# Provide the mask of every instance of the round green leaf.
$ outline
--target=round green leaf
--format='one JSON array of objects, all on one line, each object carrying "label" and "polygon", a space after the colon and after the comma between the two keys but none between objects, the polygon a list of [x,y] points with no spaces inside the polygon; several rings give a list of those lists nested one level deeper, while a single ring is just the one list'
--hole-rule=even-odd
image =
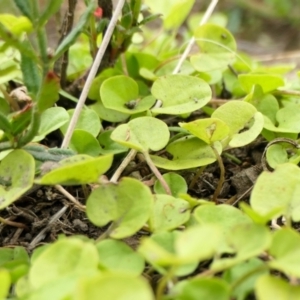
[{"label": "round green leaf", "polygon": [[92,271],[96,272],[98,267],[99,257],[95,246],[91,243],[82,240],[78,238],[66,238],[59,240],[43,251],[35,260],[30,269],[29,278],[30,285],[34,288],[39,288],[50,283],[71,275],[86,275]]},{"label": "round green leaf", "polygon": [[300,238],[299,233],[290,228],[284,228],[277,231],[274,234],[271,246],[269,250],[273,258],[269,263],[270,267],[292,276],[299,277],[300,271],[299,255],[300,253]]},{"label": "round green leaf", "polygon": [[103,102],[98,101],[97,103],[90,106],[90,108],[94,110],[98,115],[100,118],[101,119],[110,122],[123,122],[127,119],[129,118],[129,114],[125,114],[118,111],[106,108],[102,103]]},{"label": "round green leaf", "polygon": [[285,84],[282,75],[263,73],[249,73],[247,74],[240,74],[238,77],[240,83],[243,89],[248,93],[250,93],[255,84],[256,85],[260,85],[264,93],[267,93],[273,91],[279,87]]},{"label": "round green leaf", "polygon": [[220,141],[229,135],[229,128],[226,124],[226,123],[221,120],[215,118],[212,118],[208,119],[199,119],[192,122],[186,123],[179,123],[179,125],[189,131],[190,133],[199,138],[205,142],[209,144],[211,144],[216,141]]},{"label": "round green leaf", "polygon": [[93,156],[96,156],[100,154],[101,148],[97,139],[90,133],[84,130],[76,129],[73,133],[70,143],[70,148],[79,154],[85,154]]},{"label": "round green leaf", "polygon": [[256,297],[257,295],[257,300],[283,299],[293,300],[297,300],[300,299],[300,288],[299,286],[295,286],[287,282],[283,279],[269,275],[267,275],[260,277],[257,281],[255,291]]},{"label": "round green leaf", "polygon": [[138,151],[147,151],[150,149],[154,151],[158,151],[165,147],[168,142],[170,134],[167,125],[162,121],[153,117],[141,117],[132,120],[125,124],[120,125],[113,131],[111,135],[111,139],[117,142],[126,147],[132,148]]},{"label": "round green leaf", "polygon": [[103,185],[92,191],[87,201],[86,208],[87,215],[91,222],[98,226],[104,226],[114,220],[114,225],[109,235],[113,238],[124,238],[132,235],[138,231],[145,224],[149,217],[153,203],[153,198],[149,188],[137,180],[130,178],[123,178],[118,184],[110,183]]},{"label": "round green leaf", "polygon": [[[188,188],[186,182],[184,178],[178,174],[173,172],[171,172],[163,174],[163,177],[169,186],[173,196],[176,197],[180,194],[183,193],[187,193]],[[154,185],[154,190],[156,194],[165,194],[166,192],[159,180],[156,180],[155,184]]]},{"label": "round green leaf", "polygon": [[183,285],[181,290],[175,300],[191,300],[208,299],[229,300],[231,291],[230,286],[223,280],[219,278],[194,278],[185,282],[181,283]]},{"label": "round green leaf", "polygon": [[[229,147],[240,147],[248,144],[254,140],[261,132],[263,128],[264,123],[264,119],[262,114],[258,112],[254,106],[246,102],[236,100],[232,100],[223,105],[213,112],[212,117],[217,118],[221,120],[226,123],[232,136],[229,142]],[[241,129],[248,129],[244,131],[240,133]]]},{"label": "round green leaf", "polygon": [[130,247],[122,241],[107,239],[95,244],[98,251],[100,259],[100,266],[106,270],[114,271],[126,272],[133,275],[140,275],[143,271],[145,263],[142,257]]},{"label": "round green leaf", "polygon": [[39,129],[38,136],[35,137],[33,141],[40,141],[45,138],[46,135],[56,130],[68,122],[69,119],[69,115],[65,109],[61,107],[51,107],[44,111],[41,115],[41,121]]},{"label": "round green leaf", "polygon": [[123,274],[114,273],[110,274],[100,275],[90,278],[83,279],[78,285],[77,289],[74,293],[74,300],[98,300],[100,295],[105,295],[105,300],[129,300],[138,299],[149,300],[153,300],[154,298],[151,287],[148,284],[146,280],[140,277],[137,277],[127,273]]},{"label": "round green leaf", "polygon": [[160,194],[154,196],[154,205],[150,216],[149,223],[150,230],[153,232],[172,230],[187,222],[190,216],[190,206],[188,202],[184,200],[167,195]]},{"label": "round green leaf", "polygon": [[145,111],[154,105],[155,101],[154,97],[150,96],[143,98],[139,98],[139,88],[137,83],[131,78],[123,75],[118,75],[120,76],[115,76],[104,81],[100,88],[100,94],[103,105],[108,109],[110,109],[126,114],[133,114]]},{"label": "round green leaf", "polygon": [[157,99],[162,100],[162,107],[152,109],[152,113],[163,114],[170,114],[179,115],[192,112],[202,107],[210,101],[211,97],[211,90],[209,85],[203,80],[199,78],[191,76],[185,75],[167,75],[157,79],[154,83],[151,90],[152,95]]},{"label": "round green leaf", "polygon": [[[75,127],[75,129],[79,129],[84,130],[90,133],[95,137],[99,134],[101,127],[101,125],[99,117],[95,111],[91,109],[87,108],[86,108],[82,110],[77,123]],[[64,125],[60,128],[63,134],[65,134],[69,125],[69,121],[68,123]],[[74,109],[70,109],[72,110],[67,110],[70,116],[70,120],[74,112]]]},{"label": "round green leaf", "polygon": [[202,53],[229,53],[236,52],[237,47],[236,42],[232,34],[228,30],[223,27],[213,24],[206,24],[201,26],[200,26],[195,30],[194,35],[195,39],[200,48]]},{"label": "round green leaf", "polygon": [[300,221],[300,170],[298,166],[288,163],[278,165],[274,172],[263,172],[258,178],[251,194],[250,202],[252,208],[260,214],[266,215],[278,209],[277,217],[282,214],[288,217],[292,217],[293,220],[297,222]]},{"label": "round green leaf", "polygon": [[112,163],[113,159],[113,155],[107,155],[94,158],[86,155],[75,155],[77,156],[60,161],[60,166],[46,174],[39,179],[35,181],[37,184],[50,185],[60,184],[65,185],[75,185],[91,183],[95,183],[99,181],[99,177],[107,171],[110,167]]},{"label": "round green leaf", "polygon": [[[151,159],[156,166],[168,170],[177,170],[188,169],[206,165],[210,164],[216,161],[216,157],[214,152],[208,144],[201,140],[195,137],[190,136],[178,140],[168,145],[166,149],[172,156],[171,160],[159,156],[151,155]],[[222,151],[222,147],[220,143],[214,145],[218,152],[221,153]]]},{"label": "round green leaf", "polygon": [[20,197],[27,191],[32,187],[34,178],[35,170],[35,162],[32,156],[27,152],[23,150],[19,149],[11,152],[1,161],[0,168],[0,210],[10,205]]}]

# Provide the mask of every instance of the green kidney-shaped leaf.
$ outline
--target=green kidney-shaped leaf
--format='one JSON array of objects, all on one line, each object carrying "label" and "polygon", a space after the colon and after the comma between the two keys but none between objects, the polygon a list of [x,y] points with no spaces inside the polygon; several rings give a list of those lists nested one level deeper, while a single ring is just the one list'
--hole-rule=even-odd
[{"label": "green kidney-shaped leaf", "polygon": [[277,167],[274,172],[264,172],[258,177],[250,198],[251,207],[260,214],[265,215],[272,212],[278,208],[277,216],[283,214],[288,217],[290,217],[296,222],[300,221],[300,168],[293,164],[287,163],[286,164],[282,164]]},{"label": "green kidney-shaped leaf", "polygon": [[113,273],[109,274],[99,275],[94,277],[81,280],[74,292],[74,297],[71,299],[78,300],[98,300],[100,295],[105,295],[105,300],[131,300],[136,299],[151,300],[155,299],[154,298],[151,288],[147,282],[144,278],[134,276],[129,273]]},{"label": "green kidney-shaped leaf", "polygon": [[289,276],[293,276],[298,277],[300,276],[300,264],[299,260],[300,250],[300,238],[299,233],[290,228],[284,228],[275,232],[273,238],[271,246],[269,250],[273,258],[269,263],[270,267],[280,271],[284,273]]},{"label": "green kidney-shaped leaf", "polygon": [[[255,140],[257,136],[261,133],[264,124],[264,120],[263,115],[259,112],[257,112],[256,108],[251,104],[244,102],[236,100],[232,100],[223,105],[213,112],[212,117],[217,118],[221,120],[226,123],[229,128],[230,135],[233,136],[230,138],[229,145],[231,147],[240,147],[246,145]],[[241,129],[246,129],[246,130],[240,133]]]},{"label": "green kidney-shaped leaf", "polygon": [[226,252],[220,251],[223,253],[235,253],[235,256],[226,258],[220,258],[220,255],[214,260],[210,268],[215,271],[221,271],[240,263],[251,258],[255,257],[263,252],[267,250],[271,242],[271,236],[268,228],[262,225],[258,224],[242,224],[232,229],[231,235],[226,235],[225,240],[228,246],[232,248],[230,250],[223,248]]},{"label": "green kidney-shaped leaf", "polygon": [[20,197],[27,191],[32,187],[34,178],[35,170],[35,163],[33,158],[30,154],[23,150],[19,149],[11,152],[1,161],[0,168],[0,210],[10,205]]},{"label": "green kidney-shaped leaf", "polygon": [[152,87],[151,92],[154,97],[162,101],[162,107],[157,108],[153,108],[151,111],[158,114],[170,114],[179,115],[192,112],[202,107],[210,101],[211,97],[211,90],[209,85],[203,80],[199,78],[191,76],[185,75],[167,75],[159,78],[155,81]]},{"label": "green kidney-shaped leaf", "polygon": [[[163,174],[163,177],[167,183],[170,189],[173,196],[176,197],[180,194],[183,193],[187,193],[188,188],[185,180],[182,176],[178,174],[173,172],[171,172]],[[154,185],[154,190],[156,194],[165,194],[166,192],[162,185],[161,185],[160,181],[157,180]]]},{"label": "green kidney-shaped leaf", "polygon": [[52,185],[58,184],[67,185],[74,185],[91,183],[95,183],[99,181],[99,177],[103,174],[109,169],[111,165],[113,160],[113,156],[109,154],[110,155],[106,155],[94,158],[86,155],[76,155],[70,158],[65,159],[60,162],[60,166],[46,174],[39,179],[35,181],[37,184]]},{"label": "green kidney-shaped leaf", "polygon": [[[90,133],[95,137],[98,135],[101,129],[101,125],[99,117],[95,111],[91,109],[87,108],[83,109],[80,115],[77,123],[75,127],[75,129],[79,129],[84,130]],[[64,125],[60,128],[63,134],[65,134],[69,125],[69,121],[68,123]],[[69,116],[70,114],[70,120],[74,113],[74,109],[70,109],[72,110],[68,110]]]},{"label": "green kidney-shaped leaf", "polygon": [[229,128],[226,124],[226,123],[221,120],[215,118],[211,118],[209,119],[200,119],[187,123],[179,123],[179,125],[189,131],[190,133],[199,138],[205,142],[209,144],[211,144],[216,141],[220,141],[229,135]]},{"label": "green kidney-shaped leaf", "polygon": [[179,198],[175,198],[169,195],[158,194],[154,196],[154,205],[150,215],[149,222],[149,227],[152,232],[165,231],[169,230],[174,229],[187,222],[190,217],[190,206],[188,202]]},{"label": "green kidney-shaped leaf", "polygon": [[282,75],[263,73],[249,73],[247,74],[240,74],[238,78],[241,85],[244,90],[248,93],[250,93],[255,84],[256,85],[260,85],[264,93],[267,93],[273,91],[279,87],[285,84]]},{"label": "green kidney-shaped leaf", "polygon": [[74,150],[75,151],[79,154],[85,154],[93,156],[96,156],[100,154],[101,150],[101,148],[97,139],[90,133],[84,130],[76,129],[73,133],[72,137],[70,141],[70,149]]},{"label": "green kidney-shaped leaf", "polygon": [[289,300],[298,300],[300,297],[300,286],[295,286],[287,282],[283,279],[269,275],[266,275],[259,278],[256,283],[255,294],[258,300],[282,299]]},{"label": "green kidney-shaped leaf", "polygon": [[[201,140],[195,137],[189,136],[178,140],[168,145],[166,149],[172,156],[172,158],[168,159],[158,156],[152,155],[150,156],[154,164],[159,167],[168,170],[177,170],[188,169],[207,165],[212,163],[216,161],[216,157],[214,152],[208,144]],[[214,145],[220,155],[222,151],[222,147],[220,143]]]},{"label": "green kidney-shaped leaf", "polygon": [[104,226],[113,220],[115,222],[113,228],[110,232],[110,236],[113,238],[122,238],[130,236],[137,232],[145,224],[149,217],[153,203],[153,198],[149,188],[137,180],[130,178],[123,178],[118,184],[110,183],[103,185],[92,191],[87,201],[87,215],[91,222],[98,226]]},{"label": "green kidney-shaped leaf", "polygon": [[110,109],[126,114],[133,114],[142,112],[147,110],[155,104],[155,98],[150,96],[143,98],[139,98],[139,88],[137,83],[132,78],[123,75],[119,75],[105,80],[102,84],[100,88],[100,94],[102,102],[106,109]]},{"label": "green kidney-shaped leaf", "polygon": [[168,142],[170,134],[167,125],[162,121],[153,117],[142,117],[131,120],[126,124],[119,125],[111,134],[111,139],[117,142],[126,147],[132,148],[138,151],[146,151],[151,150],[155,151],[160,150],[165,147]]},{"label": "green kidney-shaped leaf", "polygon": [[64,238],[55,242],[42,252],[34,261],[30,269],[29,278],[30,285],[34,288],[39,288],[50,283],[71,275],[85,275],[97,271],[99,261],[99,257],[95,246],[91,243],[72,237],[74,238]]},{"label": "green kidney-shaped leaf", "polygon": [[144,260],[141,255],[136,252],[124,242],[110,239],[106,239],[96,244],[96,247],[98,251],[100,260],[100,266],[105,270],[109,270],[115,272],[126,272],[130,274],[136,275],[140,275],[143,271],[145,265]]},{"label": "green kidney-shaped leaf", "polygon": [[196,41],[200,48],[202,53],[230,53],[235,52],[237,48],[235,40],[233,36],[228,30],[223,27],[213,24],[206,24],[201,26],[200,26],[195,30],[194,35]]},{"label": "green kidney-shaped leaf", "polygon": [[61,107],[51,107],[43,112],[41,115],[40,127],[39,128],[38,136],[35,137],[33,141],[40,141],[45,138],[46,135],[54,131],[62,126],[66,123],[67,123],[69,119],[69,115],[65,109]]},{"label": "green kidney-shaped leaf", "polygon": [[181,287],[179,294],[175,298],[175,300],[192,300],[207,299],[230,300],[230,292],[231,292],[229,284],[223,280],[219,278],[194,278],[180,283]]}]

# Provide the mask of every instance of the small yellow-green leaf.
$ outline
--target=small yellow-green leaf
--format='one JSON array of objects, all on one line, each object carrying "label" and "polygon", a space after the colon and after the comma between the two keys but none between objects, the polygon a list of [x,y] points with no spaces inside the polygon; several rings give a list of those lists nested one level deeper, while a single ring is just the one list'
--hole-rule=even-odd
[{"label": "small yellow-green leaf", "polygon": [[100,176],[106,172],[110,167],[114,157],[110,154],[94,158],[86,155],[79,155],[60,161],[60,166],[46,174],[41,178],[34,181],[39,184],[50,185],[60,184],[65,185],[76,185],[81,184],[94,183],[98,182]]},{"label": "small yellow-green leaf", "polygon": [[162,121],[153,117],[141,117],[132,120],[125,124],[120,125],[113,131],[111,135],[111,139],[117,142],[126,147],[132,148],[138,151],[146,151],[150,150],[156,151],[160,150],[165,147],[168,142],[170,134],[167,125]]}]

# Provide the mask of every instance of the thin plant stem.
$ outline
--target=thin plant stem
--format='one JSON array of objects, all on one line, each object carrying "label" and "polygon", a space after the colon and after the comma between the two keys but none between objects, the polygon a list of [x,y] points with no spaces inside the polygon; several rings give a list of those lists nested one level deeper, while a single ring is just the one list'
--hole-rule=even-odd
[{"label": "thin plant stem", "polygon": [[213,145],[211,146],[213,150],[219,165],[220,171],[220,176],[218,184],[213,196],[213,200],[216,204],[218,201],[217,199],[222,189],[223,184],[225,180],[225,170],[224,166],[223,161],[220,155]]},{"label": "thin plant stem", "polygon": [[114,13],[111,19],[96,56],[84,86],[78,102],[71,120],[67,130],[66,134],[62,143],[61,148],[66,148],[68,147],[74,130],[85,102],[93,80],[96,75],[106,49],[109,43],[115,27],[118,19],[121,14],[122,10],[125,0],[119,0]]},{"label": "thin plant stem", "polygon": [[167,285],[169,280],[173,277],[176,270],[176,267],[172,266],[174,267],[171,267],[167,274],[164,275],[159,282],[156,292],[156,299],[158,300],[162,300],[164,295],[164,291]]},{"label": "thin plant stem", "polygon": [[[173,71],[173,74],[177,74],[179,73],[183,63],[185,61],[189,54],[195,42],[195,38],[193,37],[192,37],[189,42],[185,50],[181,56],[178,62],[178,63]],[[201,21],[199,25],[201,26],[205,24],[208,20],[213,12],[218,2],[218,0],[212,0]]]},{"label": "thin plant stem", "polygon": [[16,222],[0,217],[0,223],[4,223],[3,224],[15,227],[22,228],[27,228],[27,226],[26,225],[22,223]]},{"label": "thin plant stem", "polygon": [[130,162],[131,161],[133,160],[137,153],[137,151],[133,149],[131,149],[125,158],[119,166],[118,168],[113,175],[110,180],[110,182],[117,183],[118,180],[124,170]]},{"label": "thin plant stem", "polygon": [[160,182],[162,185],[167,194],[172,195],[170,188],[165,180],[157,168],[152,161],[148,152],[144,151],[143,154],[148,165],[153,173]]},{"label": "thin plant stem", "polygon": [[193,178],[189,186],[189,189],[192,189],[203,172],[205,170],[206,166],[204,166],[200,167],[197,171],[197,172]]},{"label": "thin plant stem", "polygon": [[54,187],[68,199],[74,204],[82,211],[86,211],[85,210],[86,207],[83,205],[72,195],[65,189],[60,185],[55,185]]}]

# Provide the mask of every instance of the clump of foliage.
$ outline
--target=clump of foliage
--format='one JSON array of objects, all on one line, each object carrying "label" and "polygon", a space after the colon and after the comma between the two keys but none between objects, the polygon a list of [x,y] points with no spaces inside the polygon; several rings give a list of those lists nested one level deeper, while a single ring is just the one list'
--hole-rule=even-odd
[{"label": "clump of foliage", "polygon": [[[104,41],[112,14],[110,2],[86,0],[86,8],[78,23],[65,29],[63,37],[54,52],[48,52],[45,23],[61,9],[62,0],[51,0],[45,10],[40,12],[37,1],[13,0],[21,15],[0,15],[0,154],[0,210],[7,209],[35,186],[81,186],[86,194],[86,203],[75,202],[75,208],[84,210],[89,221],[105,230],[96,241],[84,236],[61,236],[54,243],[36,247],[32,244],[30,256],[22,246],[0,248],[0,299],[7,299],[109,299],[246,299],[254,293],[257,299],[299,299],[300,290],[296,284],[300,277],[300,237],[293,224],[300,221],[298,189],[300,182],[298,134],[300,130],[299,80],[287,80],[284,75],[294,67],[289,65],[266,68],[237,50],[236,41],[226,28],[226,17],[216,14],[205,24],[197,25],[204,15],[194,14],[185,22],[194,4],[194,0],[174,1],[132,0],[125,2],[111,39],[88,93],[89,100],[81,112],[69,142],[63,147],[48,147],[45,141],[50,133],[57,132],[65,139],[76,112],[73,108],[67,109],[64,103],[76,103],[90,67],[83,63],[96,59],[99,43]],[[232,157],[232,150],[249,145],[262,137],[266,142],[261,164],[263,170],[254,184],[249,203],[245,195],[224,201],[219,198],[225,181],[224,157]],[[215,163],[219,166],[219,178],[210,199],[198,199],[192,193],[184,172],[192,172],[198,181],[204,169]],[[149,168],[153,183],[131,176],[118,178],[126,166],[135,156],[139,156]],[[184,46],[193,37],[197,50],[181,61]],[[132,249],[123,240],[146,232],[136,249]],[[160,18],[155,30],[144,25]],[[154,273],[159,278],[154,287],[149,284]],[[284,216],[282,228],[273,222]],[[1,223],[8,224],[6,219],[0,218]]]}]

